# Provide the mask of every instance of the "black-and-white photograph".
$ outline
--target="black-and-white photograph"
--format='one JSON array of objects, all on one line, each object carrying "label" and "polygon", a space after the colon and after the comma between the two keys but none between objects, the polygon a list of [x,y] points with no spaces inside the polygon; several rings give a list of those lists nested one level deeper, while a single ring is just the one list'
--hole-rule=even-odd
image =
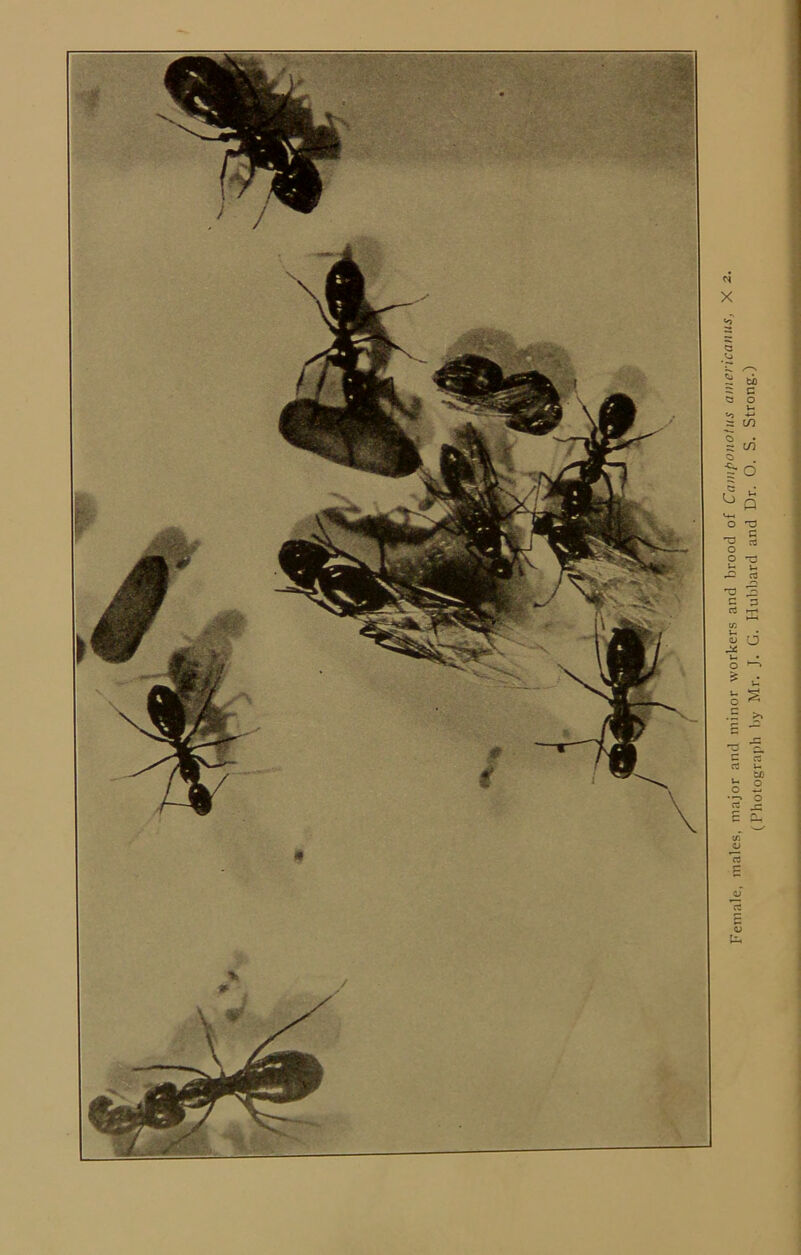
[{"label": "black-and-white photograph", "polygon": [[227,50],[192,53],[71,52],[68,65],[80,1082],[83,1159],[326,1155],[706,1146],[709,1141],[709,1075],[705,719],[695,57],[689,52],[325,53]]}]

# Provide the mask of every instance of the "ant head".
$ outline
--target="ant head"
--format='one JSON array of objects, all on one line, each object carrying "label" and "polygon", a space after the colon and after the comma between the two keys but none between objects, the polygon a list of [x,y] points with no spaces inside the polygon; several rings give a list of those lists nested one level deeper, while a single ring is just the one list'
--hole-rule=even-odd
[{"label": "ant head", "polygon": [[609,753],[609,770],[614,777],[621,779],[628,778],[633,772],[637,762],[637,750],[634,744],[628,742],[624,744],[614,744]]},{"label": "ant head", "polygon": [[147,1090],[140,1105],[144,1122],[148,1127],[160,1129],[173,1127],[182,1122],[185,1117],[185,1112],[179,1100],[177,1086],[171,1082],[165,1082],[156,1085]]},{"label": "ant head", "polygon": [[188,797],[189,803],[197,815],[202,816],[208,815],[212,808],[212,804],[211,795],[205,785],[195,782],[190,784],[188,792]]},{"label": "ant head", "polygon": [[636,406],[634,402],[628,395],[621,393],[615,393],[606,398],[600,406],[598,425],[603,436],[612,439],[617,439],[624,435],[631,427],[636,415]]},{"label": "ant head", "polygon": [[592,485],[580,479],[578,480],[567,480],[564,484],[562,491],[563,505],[563,513],[567,518],[576,519],[586,515],[592,503],[593,497]]},{"label": "ant head", "polygon": [[313,589],[319,575],[330,556],[328,550],[318,542],[300,539],[286,541],[281,547],[278,557],[279,564],[284,574],[300,587],[309,590]]},{"label": "ant head", "polygon": [[147,709],[151,722],[163,736],[172,741],[180,740],[185,728],[185,714],[182,702],[175,691],[164,685],[155,685],[150,690],[147,700]]},{"label": "ant head", "polygon": [[113,1100],[107,1095],[99,1095],[89,1103],[88,1114],[89,1121],[98,1131],[109,1134],[124,1134],[140,1128],[142,1124],[142,1116],[139,1108],[128,1105],[120,1105],[114,1106]]},{"label": "ant head", "polygon": [[466,354],[447,362],[433,374],[433,382],[443,391],[466,397],[477,397],[498,390],[503,382],[503,372],[500,366],[490,359],[478,355]]},{"label": "ant head", "polygon": [[548,513],[532,516],[532,530],[533,534],[547,537],[553,529],[554,523],[554,516]]},{"label": "ant head", "polygon": [[280,202],[297,212],[308,214],[318,205],[322,191],[322,183],[319,173],[311,160],[299,152],[292,158],[286,171],[276,172],[272,182],[272,191]]}]

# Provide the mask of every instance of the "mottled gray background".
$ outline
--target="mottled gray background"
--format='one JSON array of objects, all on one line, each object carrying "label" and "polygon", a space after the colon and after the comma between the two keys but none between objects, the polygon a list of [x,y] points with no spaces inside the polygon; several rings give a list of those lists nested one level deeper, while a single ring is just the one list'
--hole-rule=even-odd
[{"label": "mottled gray background", "polygon": [[[283,274],[278,257],[320,293],[330,260],[313,254],[360,246],[374,305],[430,294],[424,304],[386,316],[391,336],[430,365],[392,359],[396,383],[424,398],[425,462],[432,467],[453,416],[439,406],[429,377],[448,345],[473,326],[500,328],[522,345],[547,339],[570,352],[582,393],[597,395],[618,368],[636,365],[649,382],[640,431],[675,417],[670,429],[631,455],[630,491],[685,537],[693,569],[653,695],[700,719],[703,713],[701,610],[697,551],[700,504],[693,61],[687,54],[373,55],[271,53],[263,60],[270,75],[288,64],[316,106],[347,118],[341,162],[320,162],[327,188],[308,219],[272,202],[258,231],[250,230],[268,189],[265,178],[217,223],[220,146],[202,143],[154,117],[171,106],[161,83],[169,54],[84,54],[71,57],[71,186],[75,488],[95,494],[99,514],[76,548],[77,624],[87,633],[122,578],[161,527],[175,524],[203,543],[173,587],[133,663],[115,669],[89,654],[78,670],[80,954],[84,1109],[115,1061],[158,1057],[200,1001],[207,1007],[233,953],[246,953],[249,1006],[263,1018],[296,982],[321,996],[349,978],[335,1004],[341,1031],[303,1038],[327,1067],[323,1087],[296,1110],[334,1131],[309,1137],[308,1150],[355,1152],[699,1144],[708,1137],[706,921],[701,728],[656,711],[640,745],[640,770],[668,782],[699,833],[686,830],[663,791],[640,781],[615,782],[602,767],[592,785],[592,746],[558,755],[531,741],[598,734],[607,707],[568,680],[540,694],[482,688],[449,671],[383,652],[300,598],[278,595],[277,550],[297,520],[344,494],[366,509],[409,503],[416,489],[332,465],[283,443],[276,426],[304,359],[326,346],[327,333],[311,301]],[[111,785],[110,777],[148,764],[152,747],[96,696],[98,687],[141,722],[148,682],[118,690],[115,679],[162,670],[172,649],[223,609],[246,615],[225,692],[249,691],[261,732],[241,744],[242,767],[282,766],[281,774],[229,780],[209,818],[174,809],[130,846],[130,838],[162,795],[165,769]],[[585,640],[560,642],[562,661],[597,685],[591,614],[567,585],[560,593],[586,612]],[[240,1109],[229,1099],[209,1120],[218,1152],[239,1144],[221,1135]],[[490,790],[477,785],[490,746],[504,747]],[[86,1127],[84,1154],[109,1155],[108,1140]],[[243,1061],[249,1043],[230,1040],[227,1067]],[[547,441],[530,453],[532,466],[552,464]],[[582,429],[574,403],[564,430]],[[189,1062],[206,1067],[201,1040]]]}]

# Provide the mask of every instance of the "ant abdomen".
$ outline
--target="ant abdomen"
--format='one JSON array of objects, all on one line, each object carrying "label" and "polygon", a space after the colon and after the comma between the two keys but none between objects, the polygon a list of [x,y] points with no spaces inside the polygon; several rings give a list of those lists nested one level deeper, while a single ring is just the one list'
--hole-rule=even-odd
[{"label": "ant abdomen", "polygon": [[249,1094],[252,1098],[276,1103],[293,1102],[304,1098],[316,1090],[322,1082],[324,1070],[316,1056],[300,1051],[286,1051],[272,1054],[248,1066],[246,1070]]}]

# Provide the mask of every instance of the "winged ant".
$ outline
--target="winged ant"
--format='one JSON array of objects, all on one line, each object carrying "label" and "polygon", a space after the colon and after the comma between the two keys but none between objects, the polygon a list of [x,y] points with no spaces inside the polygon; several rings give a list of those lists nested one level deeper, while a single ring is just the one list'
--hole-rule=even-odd
[{"label": "winged ant", "polygon": [[[258,169],[274,172],[267,199],[253,228],[259,225],[273,193],[281,203],[300,213],[310,214],[318,204],[322,191],[320,175],[307,153],[339,148],[339,140],[330,145],[296,148],[279,120],[285,114],[295,86],[290,76],[290,87],[270,113],[246,72],[226,53],[229,69],[207,56],[184,56],[170,63],[165,74],[165,86],[174,103],[193,119],[220,131],[216,136],[201,134],[163,114],[156,115],[202,140],[227,144],[220,173],[221,205],[217,218],[221,218],[226,202],[226,181],[231,160],[244,159],[246,170],[238,198],[251,186]],[[329,124],[336,136],[332,115],[326,114]]]},{"label": "winged ant", "polygon": [[[607,755],[610,774],[617,779],[627,779],[632,776],[654,784],[666,791],[681,819],[691,832],[696,832],[679,807],[668,785],[634,771],[638,759],[636,742],[645,730],[645,722],[634,712],[636,708],[656,707],[670,711],[691,722],[689,718],[671,706],[652,700],[631,702],[629,696],[630,691],[643,685],[655,674],[661,646],[661,636],[657,639],[650,667],[646,671],[646,647],[640,634],[632,628],[614,628],[606,649],[606,673],[602,662],[596,616],[595,647],[601,680],[611,691],[611,697],[595,688],[560,664],[562,670],[585,689],[603,698],[613,708],[603,721],[600,737],[578,739],[574,741],[547,742],[535,741],[535,745],[555,748],[562,754],[566,747],[596,743],[598,749],[593,770],[594,779],[602,753]],[[613,738],[612,748],[608,750],[604,744],[608,728]]]},{"label": "winged ant", "polygon": [[433,376],[433,380],[440,391],[446,404],[454,408],[483,417],[504,417],[508,429],[533,435],[542,435],[553,431],[562,420],[562,408],[557,390],[546,376],[535,370],[520,372],[505,378],[500,366],[492,360],[479,355],[466,354],[446,362]]},{"label": "winged ant", "polygon": [[[534,657],[545,658],[545,650],[529,641],[522,642],[527,666],[519,665],[504,652],[507,643],[522,644],[496,626],[492,617],[466,605],[462,600],[422,587],[390,579],[385,572],[381,541],[381,573],[376,572],[358,558],[334,545],[317,517],[321,535],[308,539],[291,539],[283,544],[279,553],[279,565],[295,586],[281,591],[303,594],[331,614],[361,621],[360,634],[386,650],[456,668],[478,680],[517,687],[546,687],[556,669],[548,659],[548,677],[540,679],[529,669]],[[504,649],[497,643],[503,638]]]},{"label": "winged ant", "polygon": [[599,525],[591,484],[579,479],[552,480],[540,471],[539,484],[544,479],[550,483],[549,493],[558,492],[561,497],[561,513],[539,512],[536,501],[532,515],[532,534],[545,538],[559,564],[559,576],[551,592],[539,606],[546,605],[556,594],[565,573],[586,599],[597,607],[603,605],[625,620],[628,625],[649,632],[659,632],[665,629],[677,608],[672,576],[640,560],[638,556],[627,551],[628,546],[638,543],[651,550],[667,553],[686,552],[679,548],[659,545],[636,533],[623,537],[614,537]]},{"label": "winged ant", "polygon": [[[424,469],[419,473],[430,495],[443,506],[452,530],[464,537],[471,552],[487,565],[492,575],[499,579],[509,580],[523,551],[510,537],[507,521],[525,506],[525,499],[520,501],[502,487],[488,451],[476,429],[468,423],[465,428],[467,454],[455,445],[445,444],[441,447],[439,466],[444,488]],[[502,491],[516,502],[510,510],[503,512],[499,508],[498,495]]]},{"label": "winged ant", "polygon": [[154,1071],[189,1072],[195,1075],[180,1087],[170,1081],[151,1086],[137,1105],[123,1099],[124,1106],[114,1105],[108,1094],[96,1096],[89,1104],[88,1117],[94,1128],[104,1134],[119,1135],[134,1131],[134,1137],[124,1153],[130,1155],[143,1128],[159,1130],[175,1127],[183,1122],[188,1111],[205,1109],[204,1114],[186,1132],[163,1148],[164,1155],[198,1130],[210,1116],[217,1102],[223,1097],[235,1096],[256,1124],[279,1136],[299,1141],[283,1129],[275,1127],[273,1122],[314,1125],[313,1121],[292,1118],[261,1111],[255,1105],[256,1101],[277,1104],[300,1101],[319,1088],[325,1072],[315,1055],[295,1050],[261,1053],[276,1039],[310,1017],[338,994],[347,982],[343,981],[341,985],[311,1008],[268,1036],[253,1050],[239,1070],[227,1075],[218,1056],[211,1027],[201,1009],[197,1009],[210,1053],[219,1070],[219,1076],[214,1077],[201,1069],[181,1064],[157,1064],[134,1068],[137,1072]]}]

